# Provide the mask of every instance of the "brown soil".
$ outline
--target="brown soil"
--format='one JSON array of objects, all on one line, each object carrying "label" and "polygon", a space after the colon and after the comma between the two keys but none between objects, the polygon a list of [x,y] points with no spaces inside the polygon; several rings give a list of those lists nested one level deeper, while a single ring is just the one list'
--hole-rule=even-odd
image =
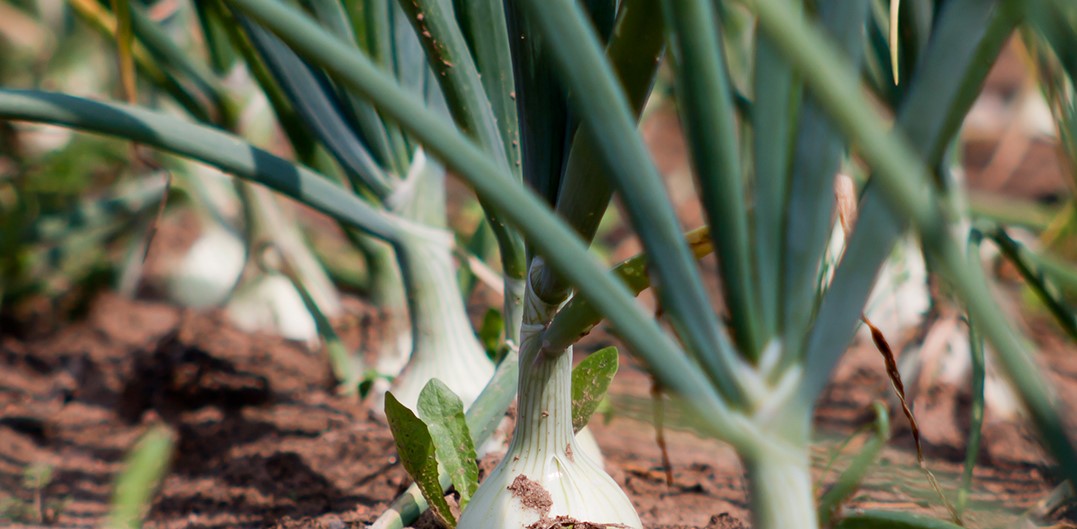
[{"label": "brown soil", "polygon": [[[0,342],[0,501],[28,505],[14,526],[97,526],[107,513],[113,481],[129,448],[151,425],[167,424],[179,440],[170,471],[147,516],[151,527],[358,527],[373,520],[407,484],[406,475],[396,463],[388,430],[370,418],[363,404],[333,393],[327,361],[300,346],[269,337],[246,335],[221,322],[219,314],[185,313],[164,304],[105,295],[95,301],[88,319],[48,336],[20,338],[8,334]],[[747,489],[736,456],[727,447],[672,428],[666,432],[674,482],[667,487],[653,428],[649,423],[649,379],[627,360],[612,389],[619,407],[611,422],[595,419],[592,427],[605,453],[607,469],[629,494],[648,528],[730,528],[747,526]],[[1047,494],[1055,483],[1050,464],[1024,423],[992,420],[989,410],[984,449],[975,473],[969,527],[1003,527]],[[840,441],[871,420],[869,404],[890,394],[878,354],[868,347],[854,347],[821,402],[817,417],[820,441],[815,452],[817,477],[825,483],[833,480],[836,472],[822,473]],[[944,514],[915,464],[908,428],[894,413],[894,438],[850,507],[884,507]],[[967,389],[935,385],[922,392],[916,403],[930,464],[947,490],[956,490],[963,457],[968,408]],[[1077,403],[1077,355],[1052,337],[1043,353],[1065,402]],[[52,468],[52,478],[40,491],[24,482],[28,472],[44,465]],[[588,340],[595,346],[609,341],[608,335],[597,333]],[[842,469],[856,443],[833,466]]]}]

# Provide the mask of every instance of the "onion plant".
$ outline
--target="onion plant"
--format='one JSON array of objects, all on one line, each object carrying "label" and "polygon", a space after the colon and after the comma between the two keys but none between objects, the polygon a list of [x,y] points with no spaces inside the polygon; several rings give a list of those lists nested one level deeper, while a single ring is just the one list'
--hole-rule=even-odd
[{"label": "onion plant", "polygon": [[[444,167],[428,155],[411,136],[346,89],[338,89],[321,71],[306,64],[276,37],[237,12],[236,16],[296,113],[344,169],[351,188],[397,216],[398,236],[391,243],[399,268],[385,262],[390,253],[374,244],[369,253],[382,275],[374,278],[380,303],[389,307],[389,329],[398,329],[404,314],[392,314],[406,302],[411,323],[408,333],[386,333],[378,367],[398,376],[392,385],[395,396],[408,407],[414,407],[422,387],[436,374],[470,405],[494,370],[470,327],[457,281],[452,255],[454,237],[446,229]],[[347,12],[333,2],[313,2],[311,10],[326,30],[376,57],[406,89],[422,100],[424,106],[442,115],[475,105],[470,91],[479,75],[472,64],[466,77],[445,74],[421,59],[420,41],[400,9],[390,3],[372,3],[364,21],[364,31],[358,35]],[[488,111],[452,115],[460,129],[474,134],[507,171],[512,150],[508,138],[494,128],[495,117]],[[513,279],[518,242],[514,232],[492,215],[491,222],[502,245],[506,296],[505,311],[511,321],[517,311],[519,283]],[[406,345],[411,358],[400,372],[399,353]],[[426,31],[441,36],[440,29],[432,28]],[[450,33],[445,39],[458,39],[462,36]],[[406,289],[393,283],[402,279]],[[443,60],[460,61],[451,55]],[[459,69],[469,69],[465,61]]]},{"label": "onion plant", "polygon": [[[400,12],[384,1],[362,2],[364,18],[391,10],[412,25],[431,67],[418,75],[436,81],[449,115],[380,55],[389,47],[359,46],[318,17],[335,2],[306,2],[314,16],[278,0],[222,0],[252,33],[274,35],[277,57],[287,57],[323,83],[341,90],[358,115],[376,111],[388,143],[399,136],[415,149],[353,167],[343,158],[368,151],[334,152],[363,197],[305,167],[264,152],[217,130],[135,107],[37,91],[0,90],[0,118],[47,122],[119,136],[196,159],[277,190],[393,246],[411,293],[417,351],[427,331],[474,339],[465,319],[424,327],[424,312],[460,302],[454,276],[435,273],[449,259],[441,211],[440,185],[421,185],[435,159],[472,185],[498,235],[509,302],[509,333],[520,354],[508,356],[466,417],[480,442],[507,405],[505,386],[518,367],[520,413],[509,454],[473,496],[459,523],[466,527],[526,527],[583,524],[641,527],[623,492],[592,462],[576,453],[569,417],[569,353],[590,314],[601,314],[658,381],[695,415],[701,430],[736,449],[747,472],[755,528],[819,527],[809,463],[812,407],[855,331],[879,269],[907,227],[915,233],[929,262],[965,306],[1012,380],[1064,477],[1077,478],[1077,457],[1024,340],[991,300],[979,263],[968,260],[947,153],[992,61],[1031,7],[1072,15],[1073,7],[1061,1],[961,0],[911,2],[927,13],[899,44],[899,62],[893,60],[871,0],[838,2],[667,0],[536,0],[402,0]],[[657,170],[635,126],[663,46],[714,250],[725,315],[716,312]],[[643,285],[610,273],[586,249],[599,218],[615,194],[645,249],[645,273],[662,307],[661,323],[632,298]],[[835,175],[842,166],[861,166],[871,173],[860,193],[858,217],[830,282],[819,281],[833,224]],[[755,17],[750,92],[741,101],[721,20],[742,6]],[[291,95],[297,110],[314,99]],[[468,365],[456,356],[450,368]],[[510,294],[527,281],[521,297]]]},{"label": "onion plant", "polygon": [[[241,57],[282,123],[292,147],[303,162],[337,177],[345,187],[341,189],[393,214],[399,233],[387,246],[347,227],[349,239],[366,255],[370,297],[382,310],[383,331],[375,369],[394,378],[396,396],[412,407],[422,386],[437,372],[469,404],[494,370],[468,324],[452,258],[453,236],[446,228],[443,166],[425,154],[419,143],[376,109],[305,62],[274,36],[221,2],[204,2],[193,6],[216,64],[206,65],[188,56],[136,6],[129,11],[137,50],[159,61],[161,73],[175,76],[179,83],[165,83],[146,75],[178,101],[208,102],[184,106],[192,116],[238,132],[260,144],[271,141],[271,129],[238,122],[234,95],[217,77],[228,71],[227,57]],[[305,311],[331,317],[339,313],[339,301],[290,220],[285,219],[272,197],[241,184],[237,198],[243,206],[248,255],[256,257],[258,241],[269,241],[286,256],[298,275],[291,279],[271,269],[239,289],[229,308],[238,323],[257,328],[259,320],[277,320],[290,337],[305,337],[318,325]],[[453,84],[439,85],[434,71],[425,61],[418,36],[399,7],[387,2],[372,3],[357,20],[354,6],[347,8],[330,1],[309,3],[310,11],[326,31],[371,54],[401,85],[435,113],[448,117],[445,94],[455,103],[462,89]],[[505,312],[511,320],[519,311],[520,281],[514,280],[519,242],[513,231],[492,216],[493,233],[502,241],[507,297]],[[99,20],[106,31],[115,24],[98,4],[75,3],[82,15]],[[493,151],[506,153],[503,165],[508,168],[513,143],[497,134],[482,137]],[[459,125],[488,131],[495,119],[487,112]],[[239,271],[224,279],[226,288],[215,300],[228,296]],[[354,367],[337,375],[349,388],[356,375]],[[181,293],[190,291],[182,277],[173,283]],[[180,97],[177,86],[198,92],[192,97]],[[224,215],[212,211],[210,225],[218,224]],[[304,290],[315,304],[303,307]],[[239,243],[224,229],[230,247]]]}]

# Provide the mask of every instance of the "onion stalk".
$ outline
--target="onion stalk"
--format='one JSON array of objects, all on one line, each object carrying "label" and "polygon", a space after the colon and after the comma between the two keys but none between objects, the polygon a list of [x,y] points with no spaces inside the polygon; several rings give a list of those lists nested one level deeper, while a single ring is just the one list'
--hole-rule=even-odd
[{"label": "onion stalk", "polygon": [[413,343],[410,361],[391,386],[394,396],[406,406],[414,410],[420,391],[431,378],[437,377],[459,396],[466,408],[474,401],[492,375],[494,367],[481,344],[473,333],[462,302],[451,254],[452,235],[444,230],[414,224],[408,226],[396,250],[408,289],[408,303],[411,314]]},{"label": "onion stalk", "polygon": [[[641,528],[642,524],[627,496],[598,463],[582,449],[574,436],[571,411],[571,392],[572,346],[554,350],[543,348],[542,331],[561,305],[543,302],[535,295],[530,280],[525,295],[521,336],[518,413],[514,434],[506,455],[479,488],[459,520],[458,529],[490,528],[512,529],[584,522],[615,527]],[[537,277],[543,263],[537,257],[532,264],[530,278]]]},{"label": "onion stalk", "polygon": [[746,463],[749,480],[754,527],[761,529],[782,529],[795,527],[801,529],[815,529],[819,528],[812,486],[812,480],[809,454],[806,446],[791,446],[781,449],[768,449],[756,457],[746,458]]},{"label": "onion stalk", "polygon": [[[406,288],[407,306],[411,321],[410,356],[390,388],[400,403],[414,411],[421,389],[434,377],[440,378],[461,400],[465,409],[473,403],[494,372],[494,366],[473,331],[463,303],[452,255],[454,240],[452,233],[442,228],[445,222],[444,168],[418,148],[414,156],[407,176],[386,201],[394,212],[399,213],[399,236],[394,248],[403,284]],[[383,413],[384,392],[375,387],[373,410],[378,414]],[[404,337],[390,335],[386,338],[397,342],[388,344],[386,351],[391,354],[404,345]],[[399,357],[389,357],[380,361],[381,365],[392,368]],[[394,304],[386,308],[394,312]],[[392,292],[385,292],[392,301]]]}]

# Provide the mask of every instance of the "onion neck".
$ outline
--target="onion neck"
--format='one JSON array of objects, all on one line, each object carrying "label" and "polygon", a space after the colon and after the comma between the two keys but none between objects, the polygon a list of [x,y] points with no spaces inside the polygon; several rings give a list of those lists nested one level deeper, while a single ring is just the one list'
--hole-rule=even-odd
[{"label": "onion neck", "polygon": [[785,445],[781,448],[760,450],[757,454],[745,458],[752,503],[753,527],[757,529],[818,529],[818,516],[813,492],[809,450],[807,446],[791,448]]},{"label": "onion neck", "polygon": [[[543,332],[563,300],[553,303],[542,302],[529,287],[524,297],[519,358],[518,414],[512,441],[505,456],[480,487],[461,517],[459,529],[474,529],[494,527],[521,529],[540,526],[546,527],[560,516],[567,516],[589,526],[640,528],[641,523],[629,499],[608,474],[579,448],[572,429],[571,402],[572,364],[571,347],[551,350],[543,347]],[[512,490],[521,479],[533,482],[547,492],[551,503],[541,509],[525,506]],[[532,273],[536,268],[536,262],[532,263]]]},{"label": "onion neck", "polygon": [[393,384],[394,395],[406,406],[413,408],[423,387],[433,377],[439,378],[460,397],[466,407],[472,403],[493,373],[493,365],[472,330],[459,289],[451,255],[451,235],[443,230],[417,225],[410,225],[396,248],[407,289],[413,340],[411,355],[405,368]]},{"label": "onion neck", "polygon": [[509,450],[510,454],[522,457],[568,453],[571,458],[575,442],[572,428],[571,413],[571,373],[572,363],[571,348],[552,354],[543,353],[534,340],[525,340],[525,346],[521,353],[517,424]]},{"label": "onion neck", "polygon": [[[542,347],[542,333],[559,309],[561,302],[549,303],[539,298],[529,284],[523,297],[518,392],[518,413],[516,427],[508,453],[523,457],[527,454],[552,454],[570,452],[574,441],[571,420],[571,388],[572,352],[571,346],[561,350],[548,350]],[[528,275],[531,281],[541,274],[543,266],[541,258],[535,258]]]},{"label": "onion neck", "polygon": [[451,236],[442,230],[414,226],[397,249],[408,290],[407,302],[410,314],[414,340],[412,361],[426,361],[428,355],[435,355],[439,349],[458,345],[483,352],[471,329],[471,324],[467,317],[457,280],[451,254]]},{"label": "onion neck", "polygon": [[766,435],[766,441],[741,454],[747,471],[753,514],[753,527],[760,529],[782,529],[792,527],[803,529],[818,529],[819,525],[811,472],[810,446],[811,416],[810,408],[795,401],[791,402],[786,401],[773,416],[756,417],[757,423]]}]

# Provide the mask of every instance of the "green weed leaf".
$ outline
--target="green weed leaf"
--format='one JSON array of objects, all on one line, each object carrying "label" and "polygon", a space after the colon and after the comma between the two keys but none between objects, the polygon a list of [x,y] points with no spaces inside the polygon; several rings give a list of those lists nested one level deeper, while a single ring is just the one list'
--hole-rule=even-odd
[{"label": "green weed leaf", "polygon": [[[885,446],[890,436],[889,414],[884,404],[875,401],[873,408],[876,414],[876,420],[867,440],[860,448],[846,469],[839,475],[837,479],[824,493],[819,502],[820,525],[824,527],[831,527],[831,521],[839,511],[843,504],[851,498],[859,489],[864,478],[869,470],[876,462],[881,451]],[[854,437],[849,437],[842,446],[847,445]],[[839,452],[844,449],[839,447]],[[833,457],[837,458],[838,454]]]},{"label": "green weed leaf", "polygon": [[108,527],[118,529],[136,528],[141,527],[144,514],[167,469],[175,441],[168,427],[160,426],[149,431],[141,438],[128,456],[126,465],[116,482]]},{"label": "green weed leaf", "polygon": [[428,429],[439,462],[447,473],[460,496],[460,504],[461,510],[466,506],[478,486],[478,472],[474,445],[465,418],[462,402],[444,383],[435,378],[430,380],[421,392],[418,401],[419,414]]},{"label": "green weed leaf", "polygon": [[591,354],[577,365],[572,371],[572,421],[574,431],[578,431],[587,425],[591,417],[604,398],[618,368],[618,352],[616,347],[610,346]]},{"label": "green weed leaf", "polygon": [[443,490],[439,480],[438,466],[435,457],[434,443],[426,425],[409,409],[403,405],[390,393],[385,393],[385,414],[396,445],[401,462],[420,490],[436,516],[448,527],[456,527],[456,522],[443,495]]},{"label": "green weed leaf", "polygon": [[946,521],[919,514],[895,511],[887,511],[869,510],[856,513],[845,518],[838,523],[837,529],[957,529],[961,527]]}]

